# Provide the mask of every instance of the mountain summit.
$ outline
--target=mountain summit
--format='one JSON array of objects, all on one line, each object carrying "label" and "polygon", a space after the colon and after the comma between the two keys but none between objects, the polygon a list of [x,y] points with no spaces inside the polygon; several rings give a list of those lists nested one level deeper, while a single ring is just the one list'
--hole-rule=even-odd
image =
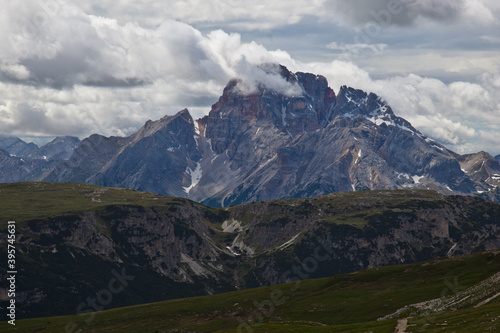
[{"label": "mountain summit", "polygon": [[407,121],[395,115],[390,106],[377,95],[343,86],[336,96],[324,77],[307,73],[292,73],[281,66],[281,74],[288,82],[297,83],[302,89],[302,95],[288,96],[262,87],[252,94],[242,96],[237,89],[237,81],[230,81],[222,96],[208,115],[199,121],[202,132],[201,140],[207,140],[210,151],[204,154],[211,163],[202,163],[202,176],[197,185],[189,193],[189,197],[208,204],[225,206],[246,202],[280,198],[307,197],[342,191],[407,188],[432,188],[444,193],[476,193],[476,185],[462,169],[458,160],[443,146],[424,136]]},{"label": "mountain summit", "polygon": [[249,83],[239,79],[231,80],[207,116],[195,121],[186,109],[173,116],[168,116],[156,121],[148,121],[138,132],[127,138],[92,136],[82,141],[67,161],[63,160],[38,179],[53,182],[80,182],[121,187],[188,198],[213,206],[226,206],[255,201],[282,198],[310,197],[334,192],[385,189],[433,189],[445,194],[472,194],[500,202],[500,164],[488,154],[461,156],[450,151],[438,143],[426,137],[404,119],[397,116],[389,105],[377,95],[345,86],[341,87],[337,94],[329,87],[326,78],[320,75],[300,72],[294,73],[279,65],[263,65],[262,71],[273,80],[269,83]]}]

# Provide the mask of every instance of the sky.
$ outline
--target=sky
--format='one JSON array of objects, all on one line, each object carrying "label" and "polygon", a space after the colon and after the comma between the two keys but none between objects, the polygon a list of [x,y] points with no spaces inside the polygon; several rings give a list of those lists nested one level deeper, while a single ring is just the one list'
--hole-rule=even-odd
[{"label": "sky", "polygon": [[130,136],[149,119],[155,120],[188,107],[194,118],[202,117],[218,99],[229,79],[237,77],[251,84],[260,83],[287,93],[290,88],[280,79],[262,72],[257,65],[264,63],[280,63],[293,70],[325,75],[334,91],[345,85],[377,94],[388,102],[396,114],[408,120],[423,133],[461,154],[483,151],[500,155],[500,4],[498,0],[265,0],[168,0],[164,1],[102,0],[0,0],[0,134],[24,137],[35,136],[47,137],[70,135],[84,138],[94,133],[119,136]]}]

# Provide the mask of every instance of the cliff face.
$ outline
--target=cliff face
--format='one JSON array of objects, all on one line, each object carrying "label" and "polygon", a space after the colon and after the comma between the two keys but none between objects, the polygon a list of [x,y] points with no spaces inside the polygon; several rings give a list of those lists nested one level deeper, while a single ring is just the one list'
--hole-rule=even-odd
[{"label": "cliff face", "polygon": [[[214,105],[209,115],[199,121],[213,153],[210,159],[216,162],[222,154],[223,166],[215,164],[204,166],[201,179],[188,195],[192,198],[208,204],[227,206],[247,202],[281,198],[308,197],[341,191],[407,188],[433,188],[445,193],[476,193],[474,182],[461,169],[459,162],[444,147],[422,135],[407,121],[395,115],[391,108],[376,95],[343,86],[336,97],[323,77],[302,73],[288,73],[289,80],[298,84],[303,90],[303,95],[296,97],[288,97],[263,89],[257,94],[241,97],[235,89],[236,81],[229,84],[219,102]],[[221,177],[213,178],[214,169],[222,168],[226,170]],[[218,187],[219,193],[210,190]]]},{"label": "cliff face", "polygon": [[[339,193],[317,198],[266,201],[219,209],[209,208],[185,199],[157,196],[153,194],[85,185],[23,183],[1,187],[0,198],[12,207],[16,207],[19,191],[28,191],[40,200],[25,200],[23,214],[17,222],[17,237],[19,275],[23,277],[24,304],[19,307],[25,316],[73,313],[80,302],[106,287],[113,270],[137,277],[122,295],[117,295],[112,307],[178,297],[185,297],[274,284],[292,280],[327,276],[386,265],[416,262],[438,257],[500,248],[500,206],[476,197],[442,196],[436,192],[406,190]],[[67,301],[65,308],[54,308],[55,299]],[[37,204],[54,208],[40,210]],[[61,193],[61,198],[55,198],[54,193]]]},{"label": "cliff face", "polygon": [[[153,270],[176,281],[193,283],[193,279],[189,276],[194,272],[186,272],[182,264],[186,258],[209,263],[218,259],[219,255],[213,248],[207,239],[210,231],[203,221],[203,211],[180,205],[172,205],[169,210],[176,213],[160,213],[152,209],[145,209],[139,206],[109,206],[102,212],[87,211],[74,216],[63,217],[48,224],[40,221],[29,223],[26,232],[35,234],[47,243],[51,243],[56,251],[59,245],[64,245],[92,253],[107,261],[118,263],[124,260],[131,264],[144,265]],[[209,274],[209,270],[201,269],[193,274],[204,273]]]},{"label": "cliff face", "polygon": [[344,86],[335,95],[324,76],[301,72],[293,73],[281,65],[262,65],[262,75],[271,75],[274,83],[271,88],[263,83],[256,83],[252,89],[244,89],[248,82],[237,79],[231,80],[207,116],[195,121],[186,109],[155,121],[149,121],[131,137],[107,137],[93,135],[79,143],[78,138],[60,137],[40,148],[16,138],[0,138],[0,182],[12,182],[42,180],[52,182],[74,182],[126,188],[188,198],[210,206],[223,207],[256,201],[275,199],[312,197],[336,192],[387,189],[432,189],[444,194],[459,194],[474,195],[500,203],[500,163],[490,155],[483,152],[463,156],[450,151],[438,143],[424,136],[407,121],[397,115],[387,103],[375,94]]},{"label": "cliff face", "polygon": [[150,192],[168,194],[181,197],[186,196],[185,187],[189,187],[191,183],[191,178],[188,172],[196,170],[196,163],[202,157],[196,139],[197,135],[194,126],[194,121],[186,109],[173,116],[166,116],[155,122],[149,121],[135,134],[126,138],[112,137],[108,138],[98,135],[94,135],[84,140],[75,150],[70,159],[57,166],[44,180],[52,182],[76,182],[128,188]]},{"label": "cliff face", "polygon": [[252,283],[279,283],[288,281],[283,272],[294,267],[302,267],[301,273],[309,278],[331,275],[368,268],[427,260],[423,258],[465,254],[469,251],[497,249],[500,244],[498,212],[491,214],[481,209],[473,213],[470,209],[484,205],[484,200],[472,197],[443,197],[425,192],[381,191],[353,193],[344,193],[308,199],[254,203],[231,208],[234,221],[249,221],[234,232],[236,243],[268,255],[256,257],[255,279],[248,277]]},{"label": "cliff face", "polygon": [[258,124],[272,126],[292,137],[319,129],[326,126],[336,102],[336,96],[334,92],[328,85],[327,79],[322,76],[299,72],[293,74],[281,65],[279,74],[290,83],[302,88],[302,94],[298,96],[280,94],[275,91],[262,88],[256,92],[248,95],[241,95],[237,88],[238,80],[232,80],[226,87],[218,102],[214,104],[210,113],[200,121],[206,129],[205,136],[212,141],[212,148],[217,154],[221,154],[232,145],[237,146],[240,140],[234,135]]}]

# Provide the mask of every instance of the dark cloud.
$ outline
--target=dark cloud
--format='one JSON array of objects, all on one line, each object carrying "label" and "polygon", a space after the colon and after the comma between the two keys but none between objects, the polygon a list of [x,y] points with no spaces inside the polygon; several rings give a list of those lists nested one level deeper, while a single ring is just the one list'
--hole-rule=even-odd
[{"label": "dark cloud", "polygon": [[375,23],[383,27],[396,26],[410,26],[416,23],[420,18],[428,19],[440,22],[453,22],[460,18],[465,9],[465,0],[351,0],[347,1],[341,0],[331,0],[327,2],[328,8],[334,12],[336,17],[340,19],[344,24],[348,24],[359,27],[363,27],[368,24]]},{"label": "dark cloud", "polygon": [[54,135],[65,135],[69,132],[76,136],[83,134],[80,127],[77,122],[71,120],[66,117],[55,117],[46,110],[37,106],[27,103],[19,103],[14,110],[11,124],[6,128],[3,126],[0,127],[4,133],[9,132],[13,127],[18,132],[33,134],[41,134],[50,133]]},{"label": "dark cloud", "polygon": [[30,76],[29,81],[42,85],[46,85],[57,88],[61,88],[71,86],[78,82],[78,74],[90,72],[90,64],[85,60],[96,56],[97,52],[91,49],[76,50],[73,48],[65,48],[64,51],[59,53],[52,58],[45,58],[33,57],[21,60],[19,63],[27,68],[30,72]]}]

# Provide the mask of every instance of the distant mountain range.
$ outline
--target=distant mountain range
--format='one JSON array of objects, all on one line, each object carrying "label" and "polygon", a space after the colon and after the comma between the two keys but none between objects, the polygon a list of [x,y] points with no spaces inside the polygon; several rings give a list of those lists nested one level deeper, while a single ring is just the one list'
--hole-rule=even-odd
[{"label": "distant mountain range", "polygon": [[69,158],[80,142],[79,138],[66,136],[57,138],[39,148],[35,143],[27,143],[17,137],[7,136],[0,136],[0,182],[5,183],[11,182],[28,181],[42,179],[64,160]]},{"label": "distant mountain range", "polygon": [[191,199],[212,206],[227,206],[270,199],[311,197],[336,192],[384,189],[432,189],[444,194],[476,195],[500,203],[500,169],[499,156],[495,158],[484,152],[460,156],[422,134],[403,118],[396,116],[390,106],[377,95],[343,86],[337,94],[331,89],[323,76],[303,72],[291,73],[285,66],[265,66],[265,71],[282,76],[287,82],[301,88],[301,93],[293,96],[261,86],[254,92],[244,95],[238,91],[239,80],[231,80],[207,116],[194,121],[187,109],[155,121],[149,121],[137,132],[129,137],[106,137],[95,134],[83,140],[78,146],[75,138],[61,138],[41,148],[8,140],[0,146],[1,182],[40,180],[52,182],[76,182],[126,188]]}]

